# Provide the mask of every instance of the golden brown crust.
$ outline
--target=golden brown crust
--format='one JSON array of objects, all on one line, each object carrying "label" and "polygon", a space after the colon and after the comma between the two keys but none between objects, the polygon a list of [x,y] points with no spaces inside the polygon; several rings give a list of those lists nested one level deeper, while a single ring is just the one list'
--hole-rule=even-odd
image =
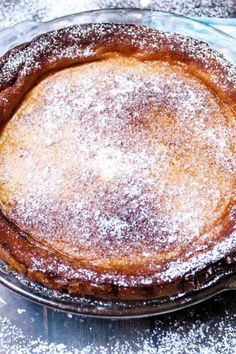
[{"label": "golden brown crust", "polygon": [[[136,58],[141,61],[148,60],[160,60],[176,66],[184,67],[185,72],[194,76],[205,84],[221,100],[223,106],[235,113],[236,109],[236,75],[235,68],[231,65],[216,52],[203,43],[182,36],[165,34],[152,29],[142,28],[135,26],[97,25],[78,26],[53,32],[38,37],[29,43],[12,50],[2,58],[0,66],[0,105],[2,123],[6,124],[28,91],[40,80],[51,72],[77,64],[103,59],[114,58],[119,54]],[[33,280],[55,289],[65,289],[72,293],[78,293],[106,298],[134,299],[139,298],[153,298],[181,293],[201,287],[209,277],[207,269],[213,265],[212,272],[212,277],[227,267],[222,260],[229,255],[233,255],[236,246],[233,240],[233,230],[235,226],[235,217],[232,204],[227,209],[225,215],[221,215],[220,222],[215,226],[219,229],[216,237],[202,249],[192,251],[188,258],[173,259],[173,267],[168,269],[165,264],[160,264],[158,269],[149,265],[148,270],[134,264],[130,274],[130,269],[112,269],[105,271],[100,267],[90,265],[86,267],[86,259],[84,265],[50,248],[42,242],[36,242],[2,215],[0,221],[0,233],[1,257],[14,269]]]},{"label": "golden brown crust", "polygon": [[230,250],[232,258],[230,264],[223,257],[219,262],[214,262],[193,274],[190,272],[181,277],[176,277],[170,282],[143,284],[135,278],[133,286],[121,285],[123,281],[128,285],[129,277],[120,279],[115,273],[112,277],[105,274],[100,274],[97,272],[87,271],[83,269],[77,269],[76,265],[64,258],[56,252],[46,250],[29,242],[16,226],[10,223],[2,216],[0,222],[0,240],[1,244],[0,253],[1,258],[6,261],[10,268],[25,276],[31,280],[38,282],[52,289],[67,291],[72,294],[83,294],[108,299],[132,300],[139,299],[151,299],[182,294],[201,288],[206,283],[223,273],[229,273],[235,270],[235,266],[232,262],[235,248]]},{"label": "golden brown crust", "polygon": [[213,88],[222,99],[235,107],[236,94],[235,81],[235,68],[218,53],[205,43],[179,35],[168,35],[150,28],[140,28],[134,25],[125,26],[105,24],[107,25],[95,24],[93,25],[82,25],[56,31],[38,36],[32,42],[24,44],[11,50],[2,57],[0,69],[1,113],[2,121],[8,119],[14,109],[29,90],[47,73],[73,65],[92,61],[111,56],[111,53],[122,53],[129,56],[133,56],[143,60],[149,60],[154,59],[187,64],[190,72],[207,82],[209,86]]}]

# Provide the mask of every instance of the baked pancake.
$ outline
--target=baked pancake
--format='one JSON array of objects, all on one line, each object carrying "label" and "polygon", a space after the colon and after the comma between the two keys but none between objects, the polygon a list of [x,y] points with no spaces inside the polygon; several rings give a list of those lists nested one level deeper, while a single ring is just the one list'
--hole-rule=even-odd
[{"label": "baked pancake", "polygon": [[206,44],[180,35],[172,35],[148,28],[131,25],[94,24],[71,27],[39,36],[31,42],[10,51],[0,61],[0,106],[2,127],[0,142],[0,256],[12,269],[51,288],[103,298],[136,299],[169,296],[197,289],[229,269],[234,269],[234,255],[236,248],[235,219],[236,69]]}]

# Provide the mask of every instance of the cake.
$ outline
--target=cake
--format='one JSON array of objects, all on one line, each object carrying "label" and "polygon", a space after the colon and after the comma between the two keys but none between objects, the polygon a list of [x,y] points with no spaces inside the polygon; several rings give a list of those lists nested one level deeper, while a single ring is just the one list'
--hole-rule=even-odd
[{"label": "cake", "polygon": [[226,272],[234,271],[236,244],[235,220],[236,112],[236,68],[207,44],[182,35],[166,33],[150,28],[133,25],[99,24],[85,24],[59,30],[40,35],[30,42],[10,50],[0,59],[0,100],[1,122],[0,155],[0,258],[13,270],[33,281],[55,290],[100,298],[129,300],[162,298],[197,290]]}]

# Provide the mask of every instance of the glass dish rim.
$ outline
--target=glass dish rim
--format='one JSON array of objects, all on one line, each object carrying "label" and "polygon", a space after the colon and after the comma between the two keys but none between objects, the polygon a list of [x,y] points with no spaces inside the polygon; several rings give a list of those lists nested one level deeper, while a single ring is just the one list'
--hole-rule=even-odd
[{"label": "glass dish rim", "polygon": [[[46,24],[54,22],[58,22],[56,21],[59,20],[65,19],[71,16],[77,16],[81,14],[85,15],[88,14],[103,12],[112,12],[118,10],[120,10],[126,12],[139,12],[155,14],[171,15],[177,18],[182,18],[190,20],[204,25],[204,26],[212,28],[218,32],[219,32],[225,36],[229,37],[235,41],[235,38],[230,35],[227,33],[219,29],[214,27],[213,24],[215,24],[219,19],[219,23],[221,23],[227,20],[230,20],[227,22],[231,23],[234,21],[236,25],[236,19],[221,19],[223,18],[218,19],[206,17],[200,18],[202,17],[194,17],[186,16],[167,11],[157,10],[144,9],[128,7],[118,7],[116,8],[110,8],[96,9],[73,13],[69,15],[64,15],[54,19],[43,21],[34,21],[37,23],[42,24]],[[208,22],[204,22],[204,19],[208,20],[206,21]]]}]

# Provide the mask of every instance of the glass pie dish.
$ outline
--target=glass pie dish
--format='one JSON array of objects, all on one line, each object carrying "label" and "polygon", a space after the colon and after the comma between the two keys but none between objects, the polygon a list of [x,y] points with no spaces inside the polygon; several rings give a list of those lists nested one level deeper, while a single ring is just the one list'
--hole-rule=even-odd
[{"label": "glass pie dish", "polygon": [[[138,300],[122,301],[100,300],[83,296],[74,296],[50,290],[40,285],[31,282],[7,270],[3,264],[1,268],[1,282],[13,290],[30,299],[55,308],[76,313],[97,316],[124,317],[141,316],[147,316],[153,314],[164,313],[182,308],[203,300],[211,296],[224,290],[235,288],[235,276],[234,278],[235,267],[234,262],[230,265],[232,258],[225,261],[224,268],[225,272],[211,279],[199,290],[189,293],[181,294],[156,300]],[[235,43],[231,37],[223,33],[208,26],[187,18],[166,13],[140,10],[117,9],[115,10],[102,10],[83,13],[68,16],[45,23],[25,22],[19,24],[11,28],[1,31],[1,53],[5,52],[11,48],[28,41],[37,35],[57,29],[67,27],[71,25],[87,23],[100,23],[135,24],[143,26],[156,28],[165,32],[182,34],[208,43],[212,47],[225,55],[231,62],[235,63],[236,58]]]}]

